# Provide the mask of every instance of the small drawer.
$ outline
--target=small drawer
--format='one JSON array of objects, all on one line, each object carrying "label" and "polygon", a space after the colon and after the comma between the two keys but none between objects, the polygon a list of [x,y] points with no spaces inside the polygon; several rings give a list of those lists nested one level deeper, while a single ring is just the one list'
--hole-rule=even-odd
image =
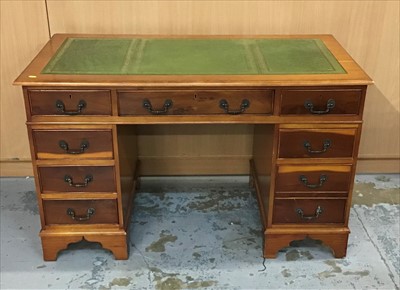
[{"label": "small drawer", "polygon": [[111,130],[100,130],[96,131],[88,130],[59,130],[55,131],[43,130],[33,130],[32,134],[34,142],[35,150],[37,159],[101,159],[112,159],[113,155],[112,134]]},{"label": "small drawer", "polygon": [[354,146],[355,141],[356,129],[281,129],[279,135],[279,158],[331,158],[340,157],[345,158],[353,156]]},{"label": "small drawer", "polygon": [[119,115],[192,115],[223,114],[272,114],[273,102],[273,90],[209,90],[189,91],[182,90],[178,91],[121,91],[118,93],[119,111]]},{"label": "small drawer", "polygon": [[361,89],[347,89],[327,90],[323,89],[319,90],[306,90],[297,89],[293,90],[282,90],[281,97],[281,106],[280,115],[308,115],[312,116],[331,115],[357,115],[361,114],[361,103],[363,92]]},{"label": "small drawer", "polygon": [[116,192],[116,186],[114,168],[113,166],[61,166],[59,167],[39,167],[38,170],[42,193],[73,192]]},{"label": "small drawer", "polygon": [[68,224],[118,224],[118,218],[117,201],[113,199],[111,200],[44,200],[43,202],[45,222],[47,225]]},{"label": "small drawer", "polygon": [[275,189],[276,193],[275,196],[309,196],[310,192],[321,192],[318,196],[329,194],[329,192],[335,192],[339,194],[334,196],[346,196],[349,189],[352,165],[279,165],[277,172]]},{"label": "small drawer", "polygon": [[277,224],[294,223],[298,224],[321,223],[344,223],[345,213],[346,199],[275,199],[274,204],[273,216],[272,223]]},{"label": "small drawer", "polygon": [[111,115],[111,102],[110,91],[106,90],[29,90],[28,94],[30,105],[31,115],[67,115],[71,116],[82,115]]}]

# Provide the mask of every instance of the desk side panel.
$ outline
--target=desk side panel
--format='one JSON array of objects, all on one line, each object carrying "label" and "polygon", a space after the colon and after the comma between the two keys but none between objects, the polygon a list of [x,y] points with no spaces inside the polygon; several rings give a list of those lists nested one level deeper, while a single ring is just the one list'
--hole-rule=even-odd
[{"label": "desk side panel", "polygon": [[137,139],[135,126],[116,126],[114,140],[117,144],[118,151],[116,155],[117,170],[119,170],[119,181],[121,196],[121,201],[120,201],[122,213],[123,226],[126,230],[128,229],[130,217],[133,206],[133,201],[135,190],[138,164],[137,155]]},{"label": "desk side panel", "polygon": [[259,204],[262,222],[264,229],[265,229],[268,223],[269,201],[270,190],[271,184],[271,175],[273,167],[273,162],[274,158],[272,152],[273,152],[274,134],[274,125],[255,125],[254,128],[253,151],[253,164],[256,176],[256,180],[258,187],[258,192]]}]

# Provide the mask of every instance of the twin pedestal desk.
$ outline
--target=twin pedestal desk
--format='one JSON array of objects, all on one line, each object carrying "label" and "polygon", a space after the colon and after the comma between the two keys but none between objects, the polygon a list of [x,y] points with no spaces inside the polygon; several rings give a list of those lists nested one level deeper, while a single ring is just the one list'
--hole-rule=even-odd
[{"label": "twin pedestal desk", "polygon": [[46,45],[14,83],[23,87],[33,167],[42,228],[40,234],[42,242],[44,260],[56,260],[58,252],[72,243],[82,240],[101,243],[104,248],[111,250],[116,259],[128,259],[127,235],[135,190],[140,171],[135,127],[144,125],[207,124],[211,128],[220,124],[251,124],[254,128],[252,157],[249,161],[251,185],[256,189],[264,238],[263,256],[267,258],[274,258],[279,250],[293,241],[308,237],[320,240],[330,247],[337,258],[345,256],[349,232],[348,221],[361,129],[363,109],[367,85],[372,84],[370,79],[331,35],[265,36],[196,36],[78,35],[56,34]]}]

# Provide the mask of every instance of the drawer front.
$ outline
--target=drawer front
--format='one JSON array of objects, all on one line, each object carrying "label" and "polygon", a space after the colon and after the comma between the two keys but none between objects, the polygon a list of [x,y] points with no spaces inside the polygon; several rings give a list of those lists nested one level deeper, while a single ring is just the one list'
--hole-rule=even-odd
[{"label": "drawer front", "polygon": [[39,167],[38,170],[42,192],[43,193],[70,192],[116,192],[116,188],[114,168],[113,166],[62,166],[58,167]]},{"label": "drawer front", "polygon": [[361,112],[361,102],[363,94],[363,91],[358,89],[344,89],[342,90],[283,90],[281,94],[281,115],[308,115],[312,116],[331,115],[359,115]]},{"label": "drawer front", "polygon": [[273,90],[208,90],[206,91],[122,91],[118,92],[119,110],[119,115],[181,115],[214,114],[272,114],[273,102]]},{"label": "drawer front", "polygon": [[302,192],[306,193],[319,191],[328,192],[348,192],[350,184],[351,172],[352,167],[349,165],[282,165],[278,167],[276,179],[276,184],[275,188],[276,192],[276,196],[292,196]]},{"label": "drawer front", "polygon": [[110,91],[106,90],[29,90],[28,93],[31,112],[32,115],[84,115],[111,115],[111,102]]},{"label": "drawer front", "polygon": [[346,199],[275,199],[274,203],[273,220],[274,224],[294,223],[302,224],[317,223],[344,223]]},{"label": "drawer front", "polygon": [[356,129],[293,129],[280,129],[279,146],[279,158],[316,158],[353,157]]},{"label": "drawer front", "polygon": [[42,130],[33,130],[33,136],[36,155],[36,159],[93,159],[97,158],[108,159],[112,159],[113,155],[112,134],[111,130],[96,131],[84,130],[75,130],[77,131],[65,130],[50,131]]},{"label": "drawer front", "polygon": [[43,202],[45,221],[46,225],[63,224],[118,224],[118,213],[116,200],[44,200]]}]

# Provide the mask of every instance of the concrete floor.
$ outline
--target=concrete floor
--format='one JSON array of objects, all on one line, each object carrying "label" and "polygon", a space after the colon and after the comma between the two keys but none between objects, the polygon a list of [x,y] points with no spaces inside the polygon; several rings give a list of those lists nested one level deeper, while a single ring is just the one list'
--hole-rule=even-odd
[{"label": "concrete floor", "polygon": [[262,236],[257,203],[245,177],[220,177],[143,179],[142,187],[135,200],[134,214],[131,221],[130,244],[130,259],[125,261],[116,261],[109,251],[101,249],[98,244],[81,243],[72,245],[60,254],[57,262],[43,262],[40,241],[38,234],[40,228],[33,179],[1,178],[1,289],[251,289],[399,289],[400,262],[399,243],[399,175],[363,175],[357,177],[350,219],[351,232],[346,259],[334,259],[329,249],[315,241],[294,242],[291,247],[282,249],[275,260],[266,260],[264,269],[262,255]]}]

